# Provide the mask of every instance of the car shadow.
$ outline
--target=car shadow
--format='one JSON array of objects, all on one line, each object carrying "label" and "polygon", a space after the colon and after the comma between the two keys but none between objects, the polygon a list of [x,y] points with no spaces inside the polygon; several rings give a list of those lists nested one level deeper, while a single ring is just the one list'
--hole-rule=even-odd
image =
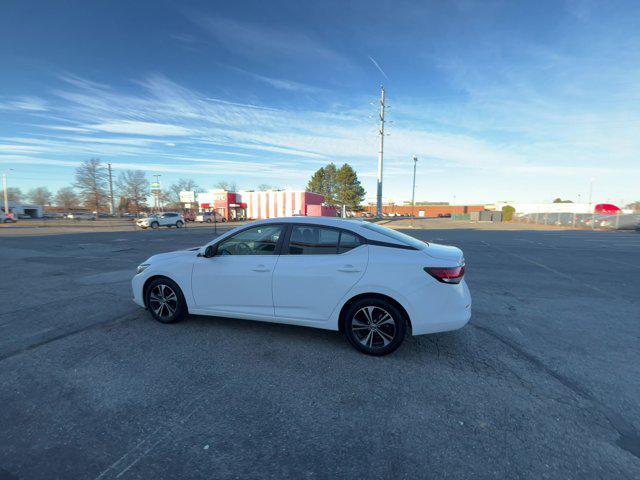
[{"label": "car shadow", "polygon": [[[226,317],[195,315],[189,315],[181,324],[187,324],[191,328],[197,329],[199,334],[206,334],[210,331],[218,335],[246,335],[255,343],[256,338],[270,341],[272,346],[285,348],[289,345],[322,349],[338,352],[347,352],[360,356],[364,356],[351,346],[344,336],[337,331],[301,326],[232,318]],[[460,349],[466,352],[467,343],[462,338],[465,328],[459,331],[417,336],[407,335],[402,345],[392,355],[384,357],[377,357],[369,356],[369,358],[385,358],[394,357],[400,359],[410,359],[414,361],[437,361],[444,353],[453,354]]]}]

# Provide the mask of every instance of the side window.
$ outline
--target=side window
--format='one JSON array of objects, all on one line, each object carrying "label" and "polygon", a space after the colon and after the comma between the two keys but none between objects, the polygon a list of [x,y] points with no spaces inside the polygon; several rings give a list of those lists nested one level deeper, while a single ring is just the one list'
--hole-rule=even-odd
[{"label": "side window", "polygon": [[298,255],[336,254],[338,246],[340,232],[338,230],[302,225],[298,226],[294,225],[292,229],[289,244],[289,254]]},{"label": "side window", "polygon": [[349,251],[357,247],[361,244],[359,237],[348,232],[342,231],[340,237],[340,241],[338,251],[338,253],[344,253]]},{"label": "side window", "polygon": [[276,246],[282,232],[282,225],[262,225],[245,230],[221,242],[218,246],[216,256],[226,255],[274,255]]}]

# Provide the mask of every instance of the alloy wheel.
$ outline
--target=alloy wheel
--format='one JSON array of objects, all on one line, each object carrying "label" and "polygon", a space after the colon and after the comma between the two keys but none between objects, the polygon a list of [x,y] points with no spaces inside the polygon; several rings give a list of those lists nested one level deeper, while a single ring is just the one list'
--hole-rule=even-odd
[{"label": "alloy wheel", "polygon": [[370,349],[383,348],[390,344],[394,339],[396,335],[396,321],[391,314],[384,309],[378,306],[365,306],[357,311],[354,315],[351,324],[351,328],[354,338],[362,345]]},{"label": "alloy wheel", "polygon": [[164,284],[157,285],[151,290],[149,298],[149,306],[157,317],[163,320],[169,319],[176,311],[178,307],[178,297],[172,288]]}]

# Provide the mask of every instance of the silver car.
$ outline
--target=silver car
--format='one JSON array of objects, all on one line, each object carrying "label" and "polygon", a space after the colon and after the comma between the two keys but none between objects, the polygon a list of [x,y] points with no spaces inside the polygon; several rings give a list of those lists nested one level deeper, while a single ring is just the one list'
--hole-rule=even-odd
[{"label": "silver car", "polygon": [[140,219],[136,221],[136,225],[144,229],[149,228],[156,229],[162,226],[170,228],[172,227],[181,228],[185,226],[185,221],[182,215],[178,213],[168,212],[160,214],[152,214],[145,218]]}]

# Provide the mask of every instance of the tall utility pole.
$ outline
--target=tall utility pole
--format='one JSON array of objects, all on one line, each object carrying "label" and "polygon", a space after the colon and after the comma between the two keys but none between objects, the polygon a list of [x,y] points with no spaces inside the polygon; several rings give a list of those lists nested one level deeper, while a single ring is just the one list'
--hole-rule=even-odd
[{"label": "tall utility pole", "polygon": [[109,206],[110,208],[110,214],[113,215],[115,210],[114,201],[113,189],[112,174],[112,168],[110,163],[108,163],[108,178],[109,182],[110,202]]},{"label": "tall utility pole", "polygon": [[385,115],[385,91],[383,86],[381,86],[380,113],[379,112],[380,122],[380,128],[379,132],[380,138],[379,156],[378,163],[377,188],[377,217],[382,217],[382,192],[383,168],[384,135]]},{"label": "tall utility pole", "polygon": [[160,184],[159,180],[160,174],[154,174],[151,176],[155,177],[154,196],[154,206],[157,214],[160,210]]},{"label": "tall utility pole", "polygon": [[411,202],[412,206],[412,227],[415,217],[415,193],[416,173],[417,163],[418,159],[416,155],[414,155],[413,158],[414,163],[413,174],[412,200]]},{"label": "tall utility pole", "polygon": [[2,180],[4,196],[4,210],[6,215],[10,214],[9,213],[8,193],[7,188],[7,175],[4,171],[2,174]]},{"label": "tall utility pole", "polygon": [[591,228],[595,230],[595,211],[592,205],[592,201],[593,187],[594,179],[592,178],[590,179],[589,198],[589,208],[591,211],[592,215],[592,219]]}]

